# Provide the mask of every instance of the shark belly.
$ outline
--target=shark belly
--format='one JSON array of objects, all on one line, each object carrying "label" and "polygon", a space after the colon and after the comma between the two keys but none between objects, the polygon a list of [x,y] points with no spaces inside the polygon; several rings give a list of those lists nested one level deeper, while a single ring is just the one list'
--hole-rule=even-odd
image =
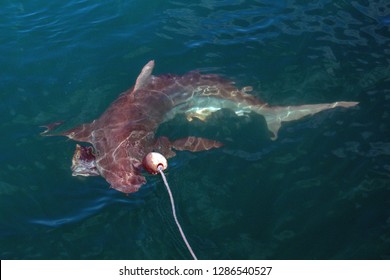
[{"label": "shark belly", "polygon": [[207,96],[209,97],[194,97],[190,100],[173,107],[171,110],[167,112],[164,118],[163,122],[168,121],[172,119],[178,114],[184,114],[187,120],[191,121],[195,118],[204,121],[213,113],[222,109],[229,109],[233,111],[236,115],[241,116],[249,113],[254,110],[253,107],[255,106],[242,103],[238,103],[231,100],[224,99],[213,97]]}]

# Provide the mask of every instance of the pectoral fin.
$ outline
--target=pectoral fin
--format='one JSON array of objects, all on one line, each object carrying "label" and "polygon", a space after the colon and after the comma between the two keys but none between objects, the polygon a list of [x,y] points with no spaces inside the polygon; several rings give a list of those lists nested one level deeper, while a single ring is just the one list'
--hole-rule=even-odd
[{"label": "pectoral fin", "polygon": [[167,137],[159,137],[156,141],[154,145],[154,150],[162,154],[167,158],[175,157],[176,153],[172,150],[181,151],[188,151],[195,152],[208,150],[220,147],[224,145],[220,142],[213,140],[190,136],[192,137],[181,138],[171,142]]},{"label": "pectoral fin", "polygon": [[174,141],[172,145],[173,149],[181,151],[185,150],[193,152],[209,150],[214,148],[218,148],[224,145],[220,142],[213,140],[203,138],[195,137],[185,137],[187,138],[182,138]]}]

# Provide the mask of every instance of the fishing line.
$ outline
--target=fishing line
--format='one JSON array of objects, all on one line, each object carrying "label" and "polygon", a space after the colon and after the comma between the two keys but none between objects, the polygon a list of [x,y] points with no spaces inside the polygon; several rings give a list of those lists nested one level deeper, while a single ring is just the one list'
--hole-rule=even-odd
[{"label": "fishing line", "polygon": [[166,158],[162,155],[158,153],[152,152],[147,154],[143,160],[143,165],[147,171],[153,174],[160,173],[166,187],[170,199],[172,210],[174,220],[178,228],[182,238],[194,260],[198,260],[192,249],[177,218],[174,200],[172,193],[167,180],[163,171],[167,168],[168,164]]},{"label": "fishing line", "polygon": [[177,218],[176,213],[174,201],[174,199],[168,183],[164,173],[161,165],[159,165],[158,168],[158,170],[161,175],[165,185],[170,198],[171,205],[172,209],[173,216],[176,224],[178,228],[183,240],[192,256],[194,260],[197,260],[197,258],[192,249]]}]

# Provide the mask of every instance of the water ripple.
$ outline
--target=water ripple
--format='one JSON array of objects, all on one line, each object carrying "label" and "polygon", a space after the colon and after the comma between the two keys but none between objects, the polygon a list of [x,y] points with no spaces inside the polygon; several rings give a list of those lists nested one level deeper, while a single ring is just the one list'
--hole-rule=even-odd
[{"label": "water ripple", "polygon": [[[264,120],[233,119],[222,113],[214,125],[189,124],[174,120],[167,127],[168,133],[227,139],[226,147],[207,153],[180,153],[172,162],[169,173],[183,226],[190,235],[198,235],[203,258],[379,258],[388,251],[389,213],[389,164],[390,12],[388,1],[273,0],[125,1],[120,0],[20,1],[5,0],[0,3],[0,63],[2,67],[0,78],[0,113],[3,149],[0,156],[1,256],[8,258],[101,258],[146,259],[186,257],[172,249],[172,231],[167,228],[165,221],[172,221],[168,198],[158,177],[148,178],[149,184],[128,197],[111,190],[103,178],[72,178],[69,169],[75,144],[60,138],[41,139],[38,125],[66,118],[68,126],[91,120],[102,112],[121,90],[128,88],[147,59],[156,59],[156,73],[181,73],[194,69],[227,75],[242,86],[251,85],[260,96],[271,104],[285,105],[342,100],[358,100],[361,104],[356,110],[334,111],[283,126],[280,139],[272,142],[255,138],[267,134],[265,128],[256,132]],[[308,242],[314,246],[307,249]]]},{"label": "water ripple", "polygon": [[133,199],[118,196],[118,193],[110,191],[111,195],[99,197],[83,206],[79,206],[74,213],[63,215],[59,217],[43,218],[38,218],[30,219],[29,222],[33,224],[41,225],[56,228],[65,225],[78,222],[84,220],[89,217],[96,215],[106,208],[112,205],[124,204],[128,206],[136,206],[144,203],[143,200],[133,198]]},{"label": "water ripple", "polygon": [[[384,1],[364,6],[354,1],[350,4],[346,3],[339,5],[332,1],[319,1],[303,6],[299,5],[293,1],[288,5],[283,1],[279,2],[263,1],[253,1],[250,10],[244,1],[237,3],[234,10],[230,8],[229,1],[220,2],[202,1],[198,4],[184,5],[174,2],[178,8],[164,10],[163,20],[164,25],[158,35],[165,38],[173,38],[172,33],[187,37],[187,46],[197,48],[206,44],[215,45],[224,45],[239,44],[243,42],[262,42],[284,34],[298,36],[304,34],[313,33],[318,40],[337,43],[337,44],[366,46],[375,40],[376,44],[388,44],[390,39],[380,26],[389,22],[389,9]],[[356,10],[373,20],[371,25],[367,25],[367,20],[357,14]]]}]

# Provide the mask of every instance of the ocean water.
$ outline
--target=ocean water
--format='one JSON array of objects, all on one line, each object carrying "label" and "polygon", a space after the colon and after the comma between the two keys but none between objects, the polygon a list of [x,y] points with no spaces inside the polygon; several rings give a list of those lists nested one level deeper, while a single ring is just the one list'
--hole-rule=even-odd
[{"label": "ocean water", "polygon": [[181,152],[169,162],[167,177],[175,197],[178,217],[190,243],[199,259],[390,259],[390,4],[386,1],[326,1],[272,0],[130,1],[89,1],[81,0],[59,1],[5,1],[0,1],[0,130],[0,259],[186,259],[190,256],[173,221],[168,197],[161,178],[147,175],[148,182],[139,192],[127,196],[110,188],[102,177],[72,178],[70,168],[75,143],[62,137],[40,137],[41,125],[61,120],[69,127],[96,119],[121,92],[132,86],[142,66],[152,58],[156,61],[155,74],[171,73],[180,74],[196,69],[206,73],[216,73],[235,81],[238,86],[253,86],[253,94],[272,105],[286,105],[331,102],[340,100],[361,102],[357,108],[333,110],[283,125],[277,141],[269,141],[262,116],[237,117],[228,109],[215,113],[208,123],[196,122],[188,123],[180,116],[161,126],[158,133],[173,138],[190,134],[217,139],[225,143],[223,148],[201,153]]}]

